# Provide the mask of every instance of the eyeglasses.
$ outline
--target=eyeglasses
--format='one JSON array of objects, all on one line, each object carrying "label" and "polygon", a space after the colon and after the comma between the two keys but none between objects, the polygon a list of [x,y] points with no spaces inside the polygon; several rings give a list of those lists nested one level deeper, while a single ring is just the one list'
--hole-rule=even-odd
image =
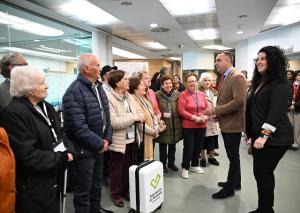
[{"label": "eyeglasses", "polygon": [[12,64],[10,65],[17,66],[27,66],[29,64],[25,63],[22,63],[24,64]]},{"label": "eyeglasses", "polygon": [[191,84],[192,83],[196,83],[198,81],[187,81],[187,83]]}]

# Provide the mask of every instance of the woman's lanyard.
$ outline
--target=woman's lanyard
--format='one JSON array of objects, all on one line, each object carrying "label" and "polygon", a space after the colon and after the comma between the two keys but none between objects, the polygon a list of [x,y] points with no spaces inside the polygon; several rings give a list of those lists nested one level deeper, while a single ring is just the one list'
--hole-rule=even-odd
[{"label": "woman's lanyard", "polygon": [[37,111],[46,121],[49,127],[50,128],[53,135],[55,139],[55,143],[56,141],[57,143],[58,139],[57,135],[49,119],[47,112],[46,106],[44,102],[42,102],[43,107],[43,111],[39,106],[35,105],[34,107]]},{"label": "woman's lanyard", "polygon": [[127,99],[125,95],[124,98],[123,103],[127,112],[127,113],[131,113],[132,112]]},{"label": "woman's lanyard", "polygon": [[198,99],[197,94],[195,91],[196,98],[194,98],[193,93],[189,90],[188,89],[189,93],[193,99],[196,105],[197,113],[199,112]]}]

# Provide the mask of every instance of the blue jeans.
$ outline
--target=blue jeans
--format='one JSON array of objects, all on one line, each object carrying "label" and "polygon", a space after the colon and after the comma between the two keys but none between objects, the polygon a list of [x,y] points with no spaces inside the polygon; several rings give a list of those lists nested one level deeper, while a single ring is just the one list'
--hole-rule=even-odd
[{"label": "blue jeans", "polygon": [[102,176],[103,158],[103,154],[94,153],[96,154],[92,156],[84,157],[78,156],[78,158],[73,164],[71,168],[72,170],[72,175],[74,187],[74,197],[73,201],[75,209],[75,213],[94,213],[99,212],[101,204],[100,205],[101,198]]}]

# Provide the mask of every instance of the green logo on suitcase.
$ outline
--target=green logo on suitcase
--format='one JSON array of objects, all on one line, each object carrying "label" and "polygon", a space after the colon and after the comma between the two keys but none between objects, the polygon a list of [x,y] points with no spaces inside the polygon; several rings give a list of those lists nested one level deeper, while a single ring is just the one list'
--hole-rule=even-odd
[{"label": "green logo on suitcase", "polygon": [[151,184],[150,185],[155,189],[156,189],[159,183],[161,177],[158,173],[156,176],[156,177],[151,180]]}]

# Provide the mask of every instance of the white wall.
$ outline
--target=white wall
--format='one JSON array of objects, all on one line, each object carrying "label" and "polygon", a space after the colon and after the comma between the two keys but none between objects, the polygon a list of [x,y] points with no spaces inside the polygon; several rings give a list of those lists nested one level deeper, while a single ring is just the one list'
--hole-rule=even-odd
[{"label": "white wall", "polygon": [[210,52],[185,52],[187,53],[183,53],[182,60],[182,68],[183,70],[202,69],[210,69],[208,70],[214,69],[214,53]]},{"label": "white wall", "polygon": [[280,29],[267,32],[240,42],[235,46],[236,52],[236,67],[241,70],[245,69],[249,72],[249,77],[251,77],[254,69],[254,63],[253,61],[257,56],[258,51],[263,47],[269,45],[278,45],[282,48],[293,48],[293,52],[297,52],[300,51],[300,44],[299,40],[300,34],[300,24],[296,24],[291,26]]}]

